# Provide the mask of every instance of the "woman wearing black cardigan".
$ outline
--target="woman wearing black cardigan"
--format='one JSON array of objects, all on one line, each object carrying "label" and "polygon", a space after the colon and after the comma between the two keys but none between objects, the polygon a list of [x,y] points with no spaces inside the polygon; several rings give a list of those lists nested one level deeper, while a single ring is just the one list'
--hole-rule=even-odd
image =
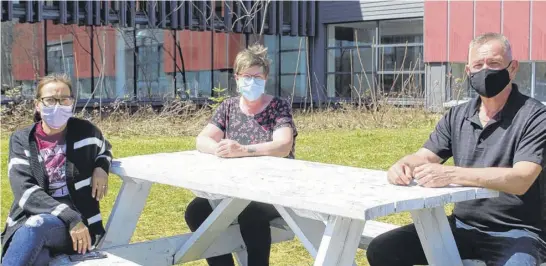
[{"label": "woman wearing black cardigan", "polygon": [[7,266],[20,265],[47,265],[51,259],[51,253],[85,253],[95,245],[97,238],[105,233],[100,213],[99,202],[107,193],[108,174],[112,158],[111,146],[104,138],[99,129],[89,122],[72,117],[74,100],[70,81],[66,75],[54,74],[43,78],[38,84],[35,102],[36,113],[35,117],[36,123],[28,127],[13,133],[10,138],[8,175],[14,198],[2,237],[2,263]]}]

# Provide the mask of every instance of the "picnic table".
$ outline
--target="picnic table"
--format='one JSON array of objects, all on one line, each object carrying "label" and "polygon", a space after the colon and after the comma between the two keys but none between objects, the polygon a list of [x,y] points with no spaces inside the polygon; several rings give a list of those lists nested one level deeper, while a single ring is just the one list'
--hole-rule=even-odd
[{"label": "picnic table", "polygon": [[[416,186],[396,186],[389,184],[384,171],[272,157],[253,157],[226,159],[193,151],[127,157],[114,161],[111,172],[123,178],[123,184],[107,224],[107,232],[99,247],[110,254],[109,259],[111,264],[154,265],[171,265],[234,252],[240,264],[246,265],[244,247],[238,227],[234,222],[236,218],[252,200],[274,205],[282,217],[281,226],[272,225],[272,242],[286,241],[296,235],[315,260],[314,265],[353,265],[357,249],[368,243],[367,234],[377,235],[375,218],[405,211],[409,211],[415,224],[425,253],[430,265],[463,265],[444,211],[444,204],[498,196],[498,192],[481,188],[454,186],[433,189]],[[153,183],[163,184],[189,189],[198,196],[208,198],[214,208],[213,212],[196,232],[137,243],[129,244]],[[69,265],[66,259],[57,261],[51,265]],[[100,259],[85,265],[101,265]]]}]

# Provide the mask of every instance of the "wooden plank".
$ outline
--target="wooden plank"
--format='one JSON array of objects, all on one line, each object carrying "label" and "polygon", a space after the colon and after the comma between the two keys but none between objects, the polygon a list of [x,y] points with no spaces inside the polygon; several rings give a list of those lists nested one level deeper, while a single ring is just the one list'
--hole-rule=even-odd
[{"label": "wooden plank", "polygon": [[[244,248],[234,252],[236,253],[234,255],[238,265],[243,266],[247,266],[248,264],[248,255],[246,251],[246,248]],[[218,196],[214,194],[210,194],[202,192],[195,192],[193,193],[197,195],[201,194],[204,196],[200,196],[209,199],[209,203],[214,210],[221,202],[221,200],[215,198]],[[240,232],[240,231],[237,233],[239,237],[242,241],[242,236]]]},{"label": "wooden plank", "polygon": [[148,181],[138,180],[122,177],[123,183],[114,205],[106,227],[106,233],[101,243],[99,243],[98,247],[105,248],[129,243],[133,234],[145,204],[151,188],[152,183]]},{"label": "wooden plank", "polygon": [[235,252],[234,256],[239,266],[248,266],[248,254],[245,247],[245,249],[240,250]]},{"label": "wooden plank", "polygon": [[337,216],[338,217],[331,217],[327,224],[323,235],[318,253],[315,259],[314,266],[325,265],[337,265],[341,266],[346,265],[353,265],[360,238],[364,228],[365,221],[355,220]]},{"label": "wooden plank", "polygon": [[[137,178],[143,178],[150,181],[224,196],[244,199],[287,207],[293,209],[363,220],[368,220],[398,212],[422,209],[426,207],[437,207],[447,203],[474,199],[478,197],[498,197],[498,192],[470,187],[452,186],[444,188],[426,188],[418,186],[395,186],[387,183],[386,172],[360,168],[272,157],[255,157],[226,159],[193,151],[188,152],[168,153],[138,156],[120,159],[121,167],[113,167],[113,172]],[[276,167],[283,164],[282,168]]]},{"label": "wooden plank", "polygon": [[92,260],[88,260],[80,262],[72,262],[67,255],[59,256],[50,261],[49,266],[71,266],[75,265],[82,266],[93,266],[114,265],[135,266],[142,265],[129,260],[125,259],[111,253],[107,253],[107,258],[103,259]]},{"label": "wooden plank", "polygon": [[251,201],[233,198],[229,198],[223,200],[213,211],[198,229],[194,232],[189,240],[180,247],[175,256],[174,263],[179,263],[183,260],[194,260],[199,258],[203,253],[225,229],[229,227],[230,225],[236,218],[248,205]]},{"label": "wooden plank", "polygon": [[[100,265],[109,265],[117,263],[118,261],[125,262],[136,263],[136,265],[144,265],[165,266],[173,264],[173,258],[178,248],[191,238],[192,233],[186,234],[147,241],[125,245],[117,246],[102,250],[108,253],[109,258],[102,260],[94,260],[76,265],[96,265],[94,264],[86,264],[96,262]],[[199,259],[203,259],[231,253],[244,250],[244,245],[240,233],[239,225],[230,225],[218,238],[203,254]],[[277,243],[293,239],[294,235],[291,231],[274,227],[271,228],[272,238],[272,243]],[[54,259],[52,266],[63,265],[72,265],[67,256],[59,256]]]},{"label": "wooden plank", "polygon": [[[328,221],[330,217],[330,215],[313,211],[301,209],[292,209],[293,212],[299,216],[308,218],[321,221]],[[279,206],[281,205],[276,205]]]},{"label": "wooden plank", "polygon": [[316,258],[320,245],[322,237],[326,226],[324,222],[320,220],[316,220],[302,217],[296,214],[293,210],[283,207],[279,205],[275,205],[275,207],[282,217],[286,223],[295,234],[306,249],[312,257]]},{"label": "wooden plank", "polygon": [[[191,190],[192,193],[198,197],[205,198],[211,200],[219,200],[227,198],[227,197],[223,195],[210,193],[196,190]],[[212,205],[210,206],[216,207],[216,205]]]},{"label": "wooden plank", "polygon": [[452,265],[461,266],[463,265],[450,227],[443,207],[435,207],[437,208],[417,210],[410,212],[414,222],[429,265],[446,266]]}]

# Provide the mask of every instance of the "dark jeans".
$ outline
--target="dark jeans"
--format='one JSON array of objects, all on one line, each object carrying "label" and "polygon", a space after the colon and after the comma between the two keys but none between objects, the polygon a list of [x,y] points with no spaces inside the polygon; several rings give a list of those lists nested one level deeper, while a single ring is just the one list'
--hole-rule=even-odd
[{"label": "dark jeans", "polygon": [[[271,238],[270,221],[280,216],[276,209],[271,205],[255,202],[251,202],[238,217],[238,221],[243,240],[247,248],[248,258],[248,264],[254,266],[269,265],[269,259],[271,244]],[[185,213],[185,219],[188,226],[192,232],[196,231],[198,228],[213,211],[207,199],[201,198],[195,198],[188,206]],[[231,254],[227,254],[210,258],[206,259],[210,266],[226,266],[235,265]]]},{"label": "dark jeans", "polygon": [[[546,252],[546,245],[536,234],[523,230],[512,230],[505,232],[491,232],[481,231],[453,219],[451,219],[450,224],[460,255],[462,259],[473,259],[482,261],[489,265],[535,266],[543,262]],[[367,257],[371,266],[385,266],[428,265],[427,261],[414,225],[411,224],[385,233],[375,238],[370,244],[367,251]]]},{"label": "dark jeans", "polygon": [[56,216],[49,214],[41,214],[29,217],[25,224],[16,231],[11,240],[11,242],[3,258],[2,265],[9,266],[28,265],[47,266],[51,260],[51,256],[50,252],[62,252],[71,250],[72,242],[66,225]]}]

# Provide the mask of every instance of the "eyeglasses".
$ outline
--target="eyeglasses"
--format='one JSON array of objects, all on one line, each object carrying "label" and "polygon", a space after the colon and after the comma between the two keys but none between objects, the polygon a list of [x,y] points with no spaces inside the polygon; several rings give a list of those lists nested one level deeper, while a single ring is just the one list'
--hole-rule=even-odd
[{"label": "eyeglasses", "polygon": [[253,75],[245,73],[241,74],[238,74],[238,76],[245,78],[249,78],[260,79],[264,80],[266,79],[265,75],[261,73],[259,74]]},{"label": "eyeglasses", "polygon": [[74,100],[74,98],[70,96],[66,96],[64,97],[59,98],[51,97],[44,97],[40,98],[40,101],[44,106],[49,107],[55,106],[58,102],[59,105],[65,106],[69,106],[73,104]]}]

